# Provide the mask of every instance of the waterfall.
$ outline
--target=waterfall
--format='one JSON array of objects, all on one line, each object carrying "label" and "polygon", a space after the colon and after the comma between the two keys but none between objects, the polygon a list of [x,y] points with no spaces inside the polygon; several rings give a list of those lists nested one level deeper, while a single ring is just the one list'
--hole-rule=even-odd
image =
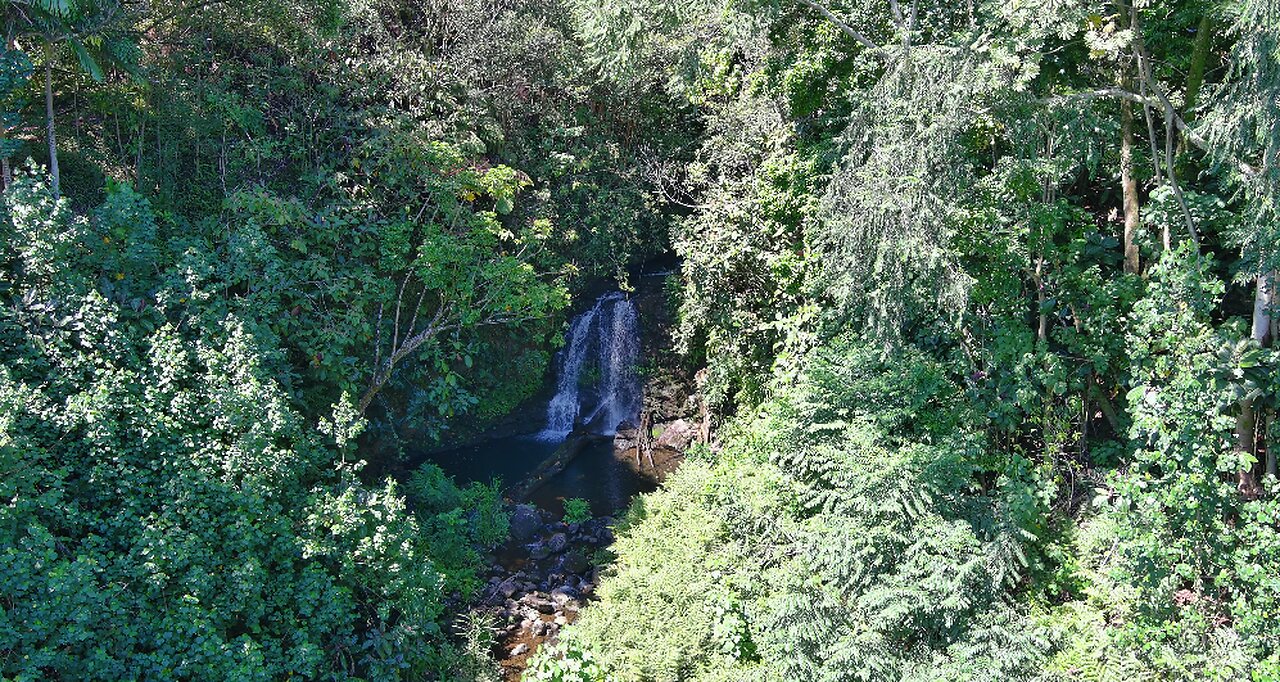
[{"label": "waterfall", "polygon": [[564,349],[558,355],[556,393],[548,405],[546,426],[539,436],[546,440],[561,440],[572,432],[584,407],[591,407],[582,423],[597,433],[612,435],[622,422],[636,417],[640,408],[640,383],[636,368],[639,352],[638,310],[633,302],[619,291],[600,296],[591,309],[572,320]]},{"label": "waterfall", "polygon": [[635,367],[638,351],[638,315],[634,303],[627,299],[620,299],[612,306],[607,332],[602,325],[600,356],[601,380],[600,397],[594,410],[585,420],[589,425],[600,418],[601,433],[612,434],[624,420],[635,417],[639,410],[639,389]]},{"label": "waterfall", "polygon": [[589,342],[588,334],[606,300],[601,297],[591,309],[575,318],[571,324],[566,346],[559,355],[560,364],[557,376],[557,392],[548,405],[547,422],[542,434],[548,439],[561,439],[569,434],[572,430],[580,409],[579,386],[582,367],[586,358]]}]

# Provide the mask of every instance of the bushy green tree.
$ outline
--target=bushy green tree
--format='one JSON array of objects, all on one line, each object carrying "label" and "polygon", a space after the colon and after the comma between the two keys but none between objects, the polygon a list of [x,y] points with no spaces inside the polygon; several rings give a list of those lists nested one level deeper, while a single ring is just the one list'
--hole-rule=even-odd
[{"label": "bushy green tree", "polygon": [[505,520],[495,487],[473,486],[418,514],[409,510],[395,482],[362,483],[362,463],[352,455],[362,423],[353,399],[345,394],[318,418],[307,417],[280,377],[289,352],[272,343],[280,338],[248,308],[217,306],[227,300],[189,265],[210,262],[194,240],[158,244],[158,215],[130,188],[118,187],[91,217],[77,216],[43,184],[27,175],[7,191],[8,221],[2,258],[4,290],[0,334],[0,468],[4,471],[3,547],[4,605],[0,631],[6,677],[112,679],[138,674],[163,679],[400,678],[449,674],[461,659],[448,632],[444,594],[475,584],[476,549],[505,538]]},{"label": "bushy green tree", "polygon": [[[620,558],[599,592],[608,609],[588,609],[572,636],[620,679],[952,679],[964,669],[1016,677],[1032,670],[1042,654],[1035,632],[1019,629],[1014,598],[1021,583],[1037,566],[1036,550],[1044,501],[1051,491],[1025,463],[1002,471],[982,455],[982,438],[962,425],[969,419],[956,386],[919,353],[886,366],[872,348],[853,343],[837,351],[817,352],[797,385],[777,392],[755,418],[743,418],[731,435],[732,447],[713,462],[689,461],[662,492],[646,497],[633,509],[615,549]],[[661,628],[659,624],[679,621],[679,631]]]}]

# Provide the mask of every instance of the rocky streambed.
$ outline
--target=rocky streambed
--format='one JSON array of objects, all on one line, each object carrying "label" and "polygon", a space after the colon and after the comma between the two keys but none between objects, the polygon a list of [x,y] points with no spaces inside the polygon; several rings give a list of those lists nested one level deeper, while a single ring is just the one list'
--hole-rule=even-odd
[{"label": "rocky streambed", "polygon": [[511,519],[512,539],[496,553],[476,610],[489,615],[497,625],[498,649],[495,653],[509,680],[518,680],[530,657],[542,643],[556,638],[562,628],[575,620],[581,608],[592,598],[600,577],[601,566],[608,562],[607,548],[613,541],[614,517],[594,518],[581,523],[567,523],[532,505],[524,504],[515,507]]},{"label": "rocky streambed", "polygon": [[[494,653],[509,680],[518,680],[528,661],[542,643],[555,640],[563,628],[576,620],[580,611],[593,600],[597,586],[613,555],[608,550],[614,539],[615,514],[623,513],[630,498],[609,506],[607,498],[597,498],[610,512],[579,523],[566,523],[558,512],[563,506],[564,497],[549,497],[567,488],[557,478],[574,475],[574,464],[581,464],[583,469],[600,476],[602,467],[597,454],[569,460],[561,472],[551,477],[547,485],[525,491],[539,504],[521,503],[512,507],[510,540],[495,552],[475,609],[491,617],[497,628],[497,649]],[[622,429],[605,447],[610,467],[650,483],[651,488],[678,466],[686,449],[699,440],[699,428],[687,420],[661,421],[644,431],[632,425]],[[652,414],[660,418],[668,413],[656,409]]]}]

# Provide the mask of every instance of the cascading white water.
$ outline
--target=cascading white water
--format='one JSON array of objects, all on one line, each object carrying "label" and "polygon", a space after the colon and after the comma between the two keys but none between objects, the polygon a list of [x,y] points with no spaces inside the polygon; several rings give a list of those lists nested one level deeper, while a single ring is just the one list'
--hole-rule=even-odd
[{"label": "cascading white water", "polygon": [[585,421],[590,424],[599,421],[601,433],[612,435],[619,424],[629,418],[634,418],[639,410],[639,384],[635,366],[638,355],[638,313],[633,301],[624,298],[616,302],[611,309],[608,330],[602,329],[602,346],[600,350],[601,368],[601,378],[600,397],[594,410]]},{"label": "cascading white water", "polygon": [[603,297],[589,310],[575,318],[571,324],[566,346],[560,353],[560,365],[557,375],[557,391],[548,406],[546,426],[540,435],[546,439],[562,439],[572,431],[580,409],[579,386],[581,370],[587,355],[589,334],[604,302]]},{"label": "cascading white water", "polygon": [[[619,291],[601,296],[591,309],[577,317],[571,324],[566,346],[560,353],[557,377],[557,392],[548,405],[546,426],[539,436],[546,440],[562,440],[574,429],[586,400],[594,400],[593,407],[584,421],[587,426],[598,433],[612,435],[623,421],[636,418],[640,407],[640,382],[635,368],[639,353],[638,312],[634,303]],[[598,370],[596,386],[583,387],[583,369]]]}]

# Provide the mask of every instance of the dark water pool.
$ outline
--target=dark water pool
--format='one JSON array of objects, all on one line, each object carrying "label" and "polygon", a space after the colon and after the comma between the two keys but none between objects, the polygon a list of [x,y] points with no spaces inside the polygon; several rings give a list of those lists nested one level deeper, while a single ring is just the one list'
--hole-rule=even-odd
[{"label": "dark water pool", "polygon": [[636,495],[656,489],[656,484],[614,457],[612,440],[593,440],[560,472],[530,494],[530,501],[545,509],[555,512],[561,511],[563,500],[569,498],[581,498],[589,501],[594,516],[613,515],[624,509]]},{"label": "dark water pool", "polygon": [[540,440],[531,435],[520,435],[492,439],[454,449],[435,452],[410,459],[415,462],[433,462],[460,484],[477,481],[486,482],[496,478],[501,480],[503,486],[508,487],[522,480],[559,447],[560,443]]},{"label": "dark water pool", "polygon": [[[592,440],[585,445],[580,453],[561,471],[531,493],[529,501],[553,513],[561,512],[564,498],[587,499],[595,516],[611,515],[623,510],[635,495],[654,490],[657,485],[614,457],[611,440]],[[532,435],[497,438],[458,448],[409,458],[414,462],[433,462],[460,484],[476,481],[487,482],[495,478],[500,479],[504,488],[509,488],[523,481],[535,468],[560,447],[561,442],[541,440]]]}]

